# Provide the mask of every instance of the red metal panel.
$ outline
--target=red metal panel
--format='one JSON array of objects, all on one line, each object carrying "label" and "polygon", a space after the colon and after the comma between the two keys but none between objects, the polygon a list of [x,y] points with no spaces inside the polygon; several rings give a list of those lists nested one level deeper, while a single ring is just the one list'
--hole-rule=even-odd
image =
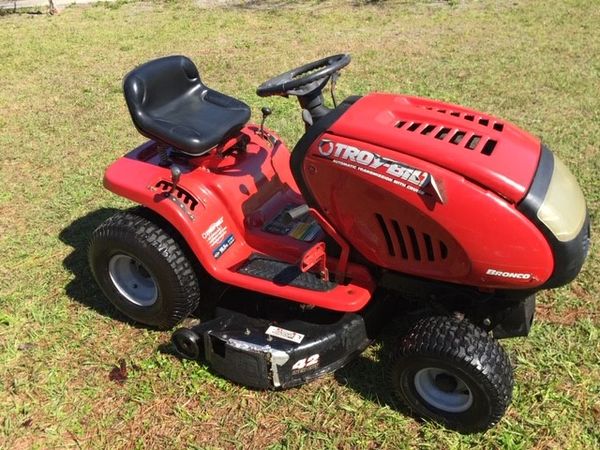
[{"label": "red metal panel", "polygon": [[[373,264],[417,276],[484,287],[507,288],[527,288],[541,285],[550,275],[553,268],[553,258],[548,244],[539,230],[510,203],[490,190],[478,186],[459,174],[399,151],[325,133],[311,148],[305,160],[303,169],[306,182],[330,222],[352,245]],[[523,276],[506,277],[488,274],[490,270],[503,273],[508,272]],[[419,186],[420,181],[435,180],[442,199],[438,197],[430,181]]]},{"label": "red metal panel", "polygon": [[[357,101],[329,130],[333,134],[380,146],[443,167],[495,192],[515,203],[519,202],[525,195],[533,178],[540,156],[540,140],[508,122],[483,113],[459,106],[415,97],[377,93],[366,96]],[[472,136],[480,136],[477,146],[471,149],[467,145]],[[497,142],[488,156],[485,146],[488,141]],[[435,138],[444,128],[449,129],[442,139]],[[466,133],[456,144],[453,139],[458,133]],[[426,132],[427,124],[435,127],[432,131]],[[404,126],[397,127],[403,121]]]},{"label": "red metal panel", "polygon": [[[194,159],[182,158],[175,161],[182,172],[178,187],[193,197],[196,204],[192,211],[190,203],[164,194],[170,178],[170,170],[159,165],[160,158],[156,143],[149,142],[116,161],[106,171],[104,181],[106,188],[123,197],[128,198],[153,210],[170,222],[184,238],[202,265],[211,276],[225,283],[300,302],[340,311],[357,311],[367,303],[375,287],[372,277],[364,267],[350,263],[347,274],[352,282],[325,292],[320,292],[288,286],[278,285],[270,281],[238,273],[236,269],[255,253],[261,253],[288,263],[297,263],[301,257],[322,235],[313,242],[304,242],[288,236],[269,233],[263,230],[263,225],[289,204],[301,205],[303,201],[289,168],[289,150],[279,141],[273,146],[259,135],[255,126],[251,125],[241,131],[251,139],[244,152],[232,152],[221,157],[215,150],[208,155]],[[337,260],[328,257],[332,269],[336,268]]]}]

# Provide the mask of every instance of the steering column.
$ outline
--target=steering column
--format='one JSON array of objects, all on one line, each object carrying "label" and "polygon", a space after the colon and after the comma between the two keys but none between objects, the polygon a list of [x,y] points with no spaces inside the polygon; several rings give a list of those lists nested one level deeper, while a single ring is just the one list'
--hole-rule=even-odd
[{"label": "steering column", "polygon": [[350,54],[338,54],[321,59],[296,68],[265,81],[257,89],[257,95],[264,97],[276,95],[286,97],[292,95],[297,97],[302,109],[302,116],[307,128],[328,113],[330,109],[325,106],[322,91],[330,78],[351,62]]}]

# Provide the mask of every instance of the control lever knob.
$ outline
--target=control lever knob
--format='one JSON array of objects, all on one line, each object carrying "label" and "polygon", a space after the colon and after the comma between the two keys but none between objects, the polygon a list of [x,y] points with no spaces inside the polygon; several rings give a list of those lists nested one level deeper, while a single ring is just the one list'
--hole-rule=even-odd
[{"label": "control lever knob", "polygon": [[268,116],[272,114],[272,110],[268,107],[263,107],[261,108],[262,118],[260,128],[260,132],[263,137],[266,135],[264,135],[264,131],[263,129],[265,121]]},{"label": "control lever knob", "polygon": [[180,179],[181,175],[181,169],[175,165],[171,165],[170,169],[171,173],[171,181],[172,185],[169,194],[172,194],[175,190]]}]

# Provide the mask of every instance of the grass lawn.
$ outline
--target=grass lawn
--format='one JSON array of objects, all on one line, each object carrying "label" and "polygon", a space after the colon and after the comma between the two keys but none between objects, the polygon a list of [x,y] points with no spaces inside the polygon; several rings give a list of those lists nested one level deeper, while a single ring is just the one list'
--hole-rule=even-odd
[{"label": "grass lawn", "polygon": [[[260,107],[268,104],[274,112],[267,122],[292,145],[303,129],[295,101],[277,98],[259,99],[253,91],[267,77],[325,55],[348,50],[354,58],[338,83],[338,97],[375,90],[410,93],[464,104],[505,118],[538,135],[567,163],[583,185],[597,236],[600,206],[600,9],[596,0],[410,2],[257,1],[249,7],[200,8],[191,2],[132,2],[68,8],[58,15],[7,14],[0,17],[0,362],[0,448],[39,448],[409,448],[598,448],[600,437],[600,320],[597,303],[600,287],[600,258],[594,247],[580,277],[570,286],[539,295],[537,319],[529,337],[504,342],[517,369],[513,404],[500,424],[483,435],[463,436],[432,424],[423,424],[404,414],[386,388],[379,359],[386,358],[377,345],[339,372],[298,389],[281,392],[254,392],[214,376],[205,368],[158,351],[171,335],[130,325],[108,305],[87,270],[85,250],[90,232],[115,209],[130,205],[101,188],[103,169],[113,160],[144,140],[132,126],[121,93],[122,76],[136,65],[158,55],[181,53],[193,58],[208,85],[238,97],[252,106],[256,121]],[[128,380],[119,384],[108,376],[122,358],[128,367]]]}]

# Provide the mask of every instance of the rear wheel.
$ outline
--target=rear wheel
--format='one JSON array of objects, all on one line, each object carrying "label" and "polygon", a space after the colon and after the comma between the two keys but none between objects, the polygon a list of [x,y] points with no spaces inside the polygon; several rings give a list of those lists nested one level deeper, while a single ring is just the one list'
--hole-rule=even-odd
[{"label": "rear wheel", "polygon": [[511,400],[513,383],[512,368],[508,357],[498,342],[470,322],[447,317],[429,317],[419,321],[400,341],[390,367],[389,374],[394,391],[403,402],[419,416],[440,422],[449,428],[466,433],[485,431],[499,421]]},{"label": "rear wheel", "polygon": [[200,294],[198,281],[191,263],[172,233],[151,220],[151,216],[138,209],[118,213],[108,219],[95,230],[91,239],[88,254],[90,266],[96,280],[104,293],[114,306],[127,316],[137,322],[163,329],[171,328],[192,312],[197,306]]}]

